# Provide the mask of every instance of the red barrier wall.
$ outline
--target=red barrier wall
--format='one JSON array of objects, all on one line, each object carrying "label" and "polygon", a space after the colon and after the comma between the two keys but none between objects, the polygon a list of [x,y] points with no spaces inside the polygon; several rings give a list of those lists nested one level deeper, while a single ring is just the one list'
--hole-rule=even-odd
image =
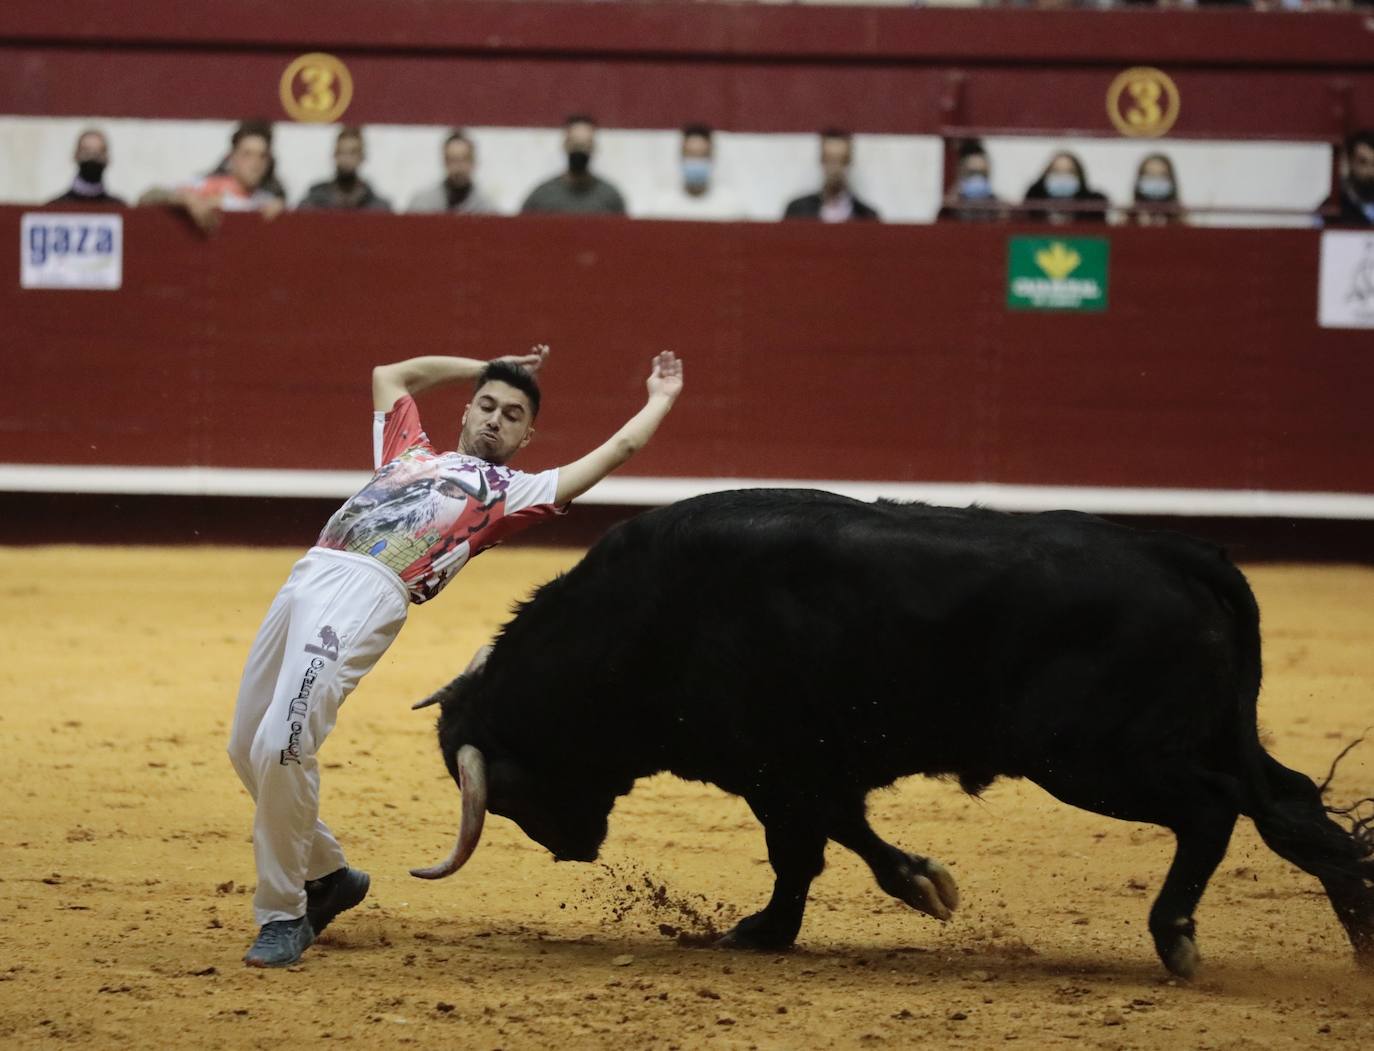
[{"label": "red barrier wall", "polygon": [[[19,291],[14,247],[0,253],[0,462],[364,469],[370,462],[368,367],[378,362],[433,351],[488,356],[546,341],[555,347],[538,441],[524,456],[531,467],[566,461],[602,439],[638,406],[650,353],[671,346],[687,360],[689,390],[668,429],[633,465],[635,475],[952,481],[1374,492],[1374,460],[1369,393],[1374,387],[1370,334],[1315,327],[1318,237],[1314,231],[1111,229],[1110,307],[1100,315],[1011,312],[1005,306],[1008,226],[710,225],[617,221],[290,214],[273,223],[233,215],[210,241],[163,210],[125,212],[124,289],[118,292]],[[451,390],[423,402],[435,439],[453,441],[461,397]],[[17,242],[20,209],[1,208],[0,244]]]},{"label": "red barrier wall", "polygon": [[1374,34],[1360,12],[928,10],[706,3],[429,2],[421,0],[249,0],[211,6],[152,0],[122,5],[118,16],[81,0],[9,0],[0,16],[0,114],[239,119],[249,116],[283,119],[277,82],[293,57],[324,50],[344,60],[355,86],[347,121],[528,126],[555,125],[567,112],[590,110],[612,127],[672,127],[693,119],[739,131],[812,131],[831,124],[871,133],[963,134],[996,131],[1117,135],[1107,116],[1107,91],[1116,73],[1136,65],[1160,66],[1175,80],[1182,101],[1173,137],[1331,139],[1374,122],[1374,79],[1369,60]]}]

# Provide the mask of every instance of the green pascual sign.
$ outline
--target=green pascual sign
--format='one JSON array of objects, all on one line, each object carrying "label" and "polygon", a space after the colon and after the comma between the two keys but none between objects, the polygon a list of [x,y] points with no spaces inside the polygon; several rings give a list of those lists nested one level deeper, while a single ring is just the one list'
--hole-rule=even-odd
[{"label": "green pascual sign", "polygon": [[1106,238],[1013,237],[1009,239],[1007,305],[1011,309],[1101,311],[1107,307],[1109,243]]}]

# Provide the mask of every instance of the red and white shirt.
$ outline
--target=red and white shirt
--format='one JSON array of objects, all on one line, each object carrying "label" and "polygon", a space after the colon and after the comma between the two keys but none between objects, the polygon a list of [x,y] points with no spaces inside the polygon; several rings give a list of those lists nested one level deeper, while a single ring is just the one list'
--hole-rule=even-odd
[{"label": "red and white shirt", "polygon": [[396,572],[408,588],[412,603],[422,603],[434,597],[470,558],[517,531],[561,511],[554,503],[558,480],[557,468],[532,475],[461,453],[437,451],[422,428],[414,398],[406,396],[397,401],[389,413],[374,413],[374,462],[377,469],[371,481],[332,516],[317,540],[317,546],[369,555]]}]

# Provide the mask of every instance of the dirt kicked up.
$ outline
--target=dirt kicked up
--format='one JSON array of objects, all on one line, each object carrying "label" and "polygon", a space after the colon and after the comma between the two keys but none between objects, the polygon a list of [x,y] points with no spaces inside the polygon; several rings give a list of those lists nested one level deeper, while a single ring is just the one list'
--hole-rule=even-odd
[{"label": "dirt kicked up", "polygon": [[[449,850],[460,798],[443,769],[428,713],[407,706],[455,674],[530,588],[576,560],[573,551],[499,550],[476,561],[437,603],[414,611],[397,644],[347,703],[323,752],[322,810],[354,862],[374,876],[369,901],[339,919],[296,968],[253,972],[239,962],[252,937],[250,805],[224,754],[238,673],[253,631],[298,552],[227,549],[0,548],[0,759],[6,798],[0,810],[0,1047],[274,1047],[669,1048],[969,1047],[1240,1048],[1374,1046],[1374,973],[1359,971],[1318,884],[1269,853],[1244,819],[1197,915],[1203,970],[1192,984],[1170,979],[1156,959],[1144,921],[1172,853],[1169,833],[1069,809],[1026,783],[998,782],[977,802],[950,785],[914,778],[871,798],[874,825],[886,839],[945,861],[958,877],[964,905],[944,926],[881,894],[861,861],[832,844],[794,953],[752,955],[694,947],[763,903],[772,885],[761,830],[743,803],[710,787],[657,777],[618,804],[600,864],[556,864],[506,820],[492,817],[476,857],[452,879],[428,884],[406,874]],[[1281,761],[1320,778],[1341,746],[1374,724],[1374,569],[1262,567],[1249,572],[1264,614],[1266,681],[1260,711],[1271,749]],[[1339,767],[1332,797],[1341,802],[1374,793],[1374,735]]]}]

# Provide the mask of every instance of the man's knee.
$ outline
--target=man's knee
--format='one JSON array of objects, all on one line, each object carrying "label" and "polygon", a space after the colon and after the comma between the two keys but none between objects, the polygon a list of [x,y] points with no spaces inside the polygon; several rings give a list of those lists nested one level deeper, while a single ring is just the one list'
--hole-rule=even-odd
[{"label": "man's knee", "polygon": [[280,767],[300,766],[314,756],[313,740],[303,720],[294,720],[282,726],[269,728],[263,725],[254,737],[249,752],[249,766],[259,779]]}]

